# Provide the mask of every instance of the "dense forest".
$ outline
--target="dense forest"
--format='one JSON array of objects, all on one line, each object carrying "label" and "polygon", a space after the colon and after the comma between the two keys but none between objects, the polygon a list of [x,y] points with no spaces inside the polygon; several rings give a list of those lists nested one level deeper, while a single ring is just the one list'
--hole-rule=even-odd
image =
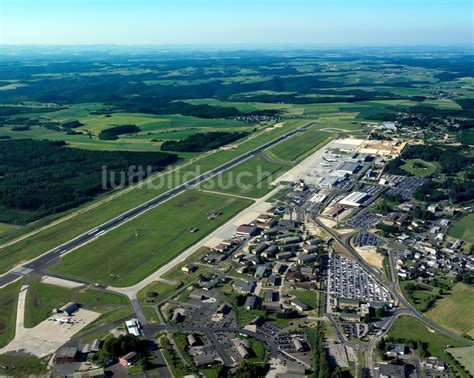
[{"label": "dense forest", "polygon": [[64,142],[57,142],[26,140],[6,140],[0,142],[0,222],[23,224],[39,218],[45,215],[65,210],[78,205],[109,189],[103,186],[102,173],[103,167],[112,172],[124,172],[127,178],[132,180],[134,176],[129,171],[130,166],[136,166],[151,167],[152,171],[157,171],[168,165],[177,161],[177,155],[161,152],[96,151],[84,150],[66,147]]},{"label": "dense forest", "polygon": [[119,135],[137,133],[141,131],[136,125],[119,125],[121,126],[116,126],[102,130],[99,135],[99,139],[104,140],[113,140],[117,139]]},{"label": "dense forest", "polygon": [[189,152],[202,152],[211,150],[233,142],[249,134],[248,133],[242,132],[238,133],[220,132],[210,132],[208,133],[199,133],[192,135],[181,141],[166,141],[161,145],[161,150],[166,151]]}]

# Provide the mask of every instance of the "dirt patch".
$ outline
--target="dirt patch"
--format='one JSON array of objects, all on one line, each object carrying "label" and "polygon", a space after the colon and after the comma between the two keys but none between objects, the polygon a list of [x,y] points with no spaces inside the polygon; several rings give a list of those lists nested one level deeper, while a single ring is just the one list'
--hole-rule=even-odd
[{"label": "dirt patch", "polygon": [[376,252],[375,248],[371,247],[367,248],[367,247],[362,248],[358,247],[355,247],[356,252],[369,264],[377,268],[382,269],[383,269],[383,256],[380,254]]}]

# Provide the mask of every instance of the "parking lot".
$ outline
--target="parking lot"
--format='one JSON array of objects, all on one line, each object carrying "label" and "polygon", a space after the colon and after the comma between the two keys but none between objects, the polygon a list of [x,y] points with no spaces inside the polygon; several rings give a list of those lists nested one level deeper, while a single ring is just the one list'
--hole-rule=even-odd
[{"label": "parking lot", "polygon": [[329,292],[333,297],[356,299],[369,302],[375,301],[390,302],[391,298],[387,290],[377,283],[373,277],[368,273],[356,262],[333,253],[330,260],[329,279]]},{"label": "parking lot", "polygon": [[347,222],[349,225],[360,229],[364,229],[365,230],[373,227],[382,221],[381,217],[366,210],[362,210],[355,215],[350,219]]},{"label": "parking lot", "polygon": [[400,195],[404,201],[408,201],[412,196],[414,192],[426,182],[426,180],[421,178],[415,177],[401,176],[397,176],[402,178],[398,182],[395,187],[391,188],[386,194],[389,196],[395,196]]},{"label": "parking lot", "polygon": [[377,246],[379,241],[379,238],[375,235],[371,233],[366,232],[362,232],[358,234],[352,239],[352,243],[356,246],[358,247],[371,246]]}]

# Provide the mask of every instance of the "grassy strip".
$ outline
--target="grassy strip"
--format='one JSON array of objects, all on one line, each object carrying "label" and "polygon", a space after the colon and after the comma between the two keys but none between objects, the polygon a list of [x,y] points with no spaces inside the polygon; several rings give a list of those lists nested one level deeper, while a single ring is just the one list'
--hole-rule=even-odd
[{"label": "grassy strip", "polygon": [[327,143],[328,139],[331,139],[334,134],[329,132],[322,131],[314,126],[308,130],[284,141],[270,148],[268,152],[281,160],[294,162],[297,161],[301,161],[308,151],[312,151],[318,148],[319,146]]},{"label": "grassy strip", "polygon": [[223,172],[216,177],[205,182],[201,186],[202,189],[235,194],[256,198],[260,198],[273,189],[271,182],[273,181],[288,168],[278,164],[270,162],[259,156],[254,156],[231,169]]},{"label": "grassy strip", "polygon": [[188,367],[184,365],[169,341],[166,336],[161,336],[158,341],[159,345],[160,345],[161,351],[174,377],[182,377],[187,375],[192,374],[192,370]]},{"label": "grassy strip", "polygon": [[19,280],[1,289],[0,290],[0,348],[6,345],[14,338],[15,334],[16,317],[17,311],[18,296],[20,289],[23,284],[23,280]]},{"label": "grassy strip", "polygon": [[[60,263],[51,269],[55,272],[69,276],[110,285],[125,287],[138,283],[157,269],[167,263],[187,248],[210,233],[249,205],[251,201],[238,198],[227,197],[192,190],[177,196],[137,218],[115,229],[93,242],[65,256]],[[209,219],[208,214],[219,212],[216,218]],[[194,228],[199,228],[194,233],[190,230]],[[96,263],[101,260],[101,264]]]},{"label": "grassy strip", "polygon": [[393,279],[390,267],[389,257],[388,256],[384,256],[382,263],[383,263],[383,267],[384,273],[387,279],[387,280],[391,282]]}]

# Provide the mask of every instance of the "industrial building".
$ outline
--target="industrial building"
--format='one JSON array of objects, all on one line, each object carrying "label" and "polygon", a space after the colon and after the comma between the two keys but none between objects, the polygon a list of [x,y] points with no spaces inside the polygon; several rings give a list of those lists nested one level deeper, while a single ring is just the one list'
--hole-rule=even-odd
[{"label": "industrial building", "polygon": [[360,207],[366,204],[371,198],[369,194],[361,192],[355,191],[346,196],[345,198],[338,202],[341,203],[339,204],[355,207]]}]

